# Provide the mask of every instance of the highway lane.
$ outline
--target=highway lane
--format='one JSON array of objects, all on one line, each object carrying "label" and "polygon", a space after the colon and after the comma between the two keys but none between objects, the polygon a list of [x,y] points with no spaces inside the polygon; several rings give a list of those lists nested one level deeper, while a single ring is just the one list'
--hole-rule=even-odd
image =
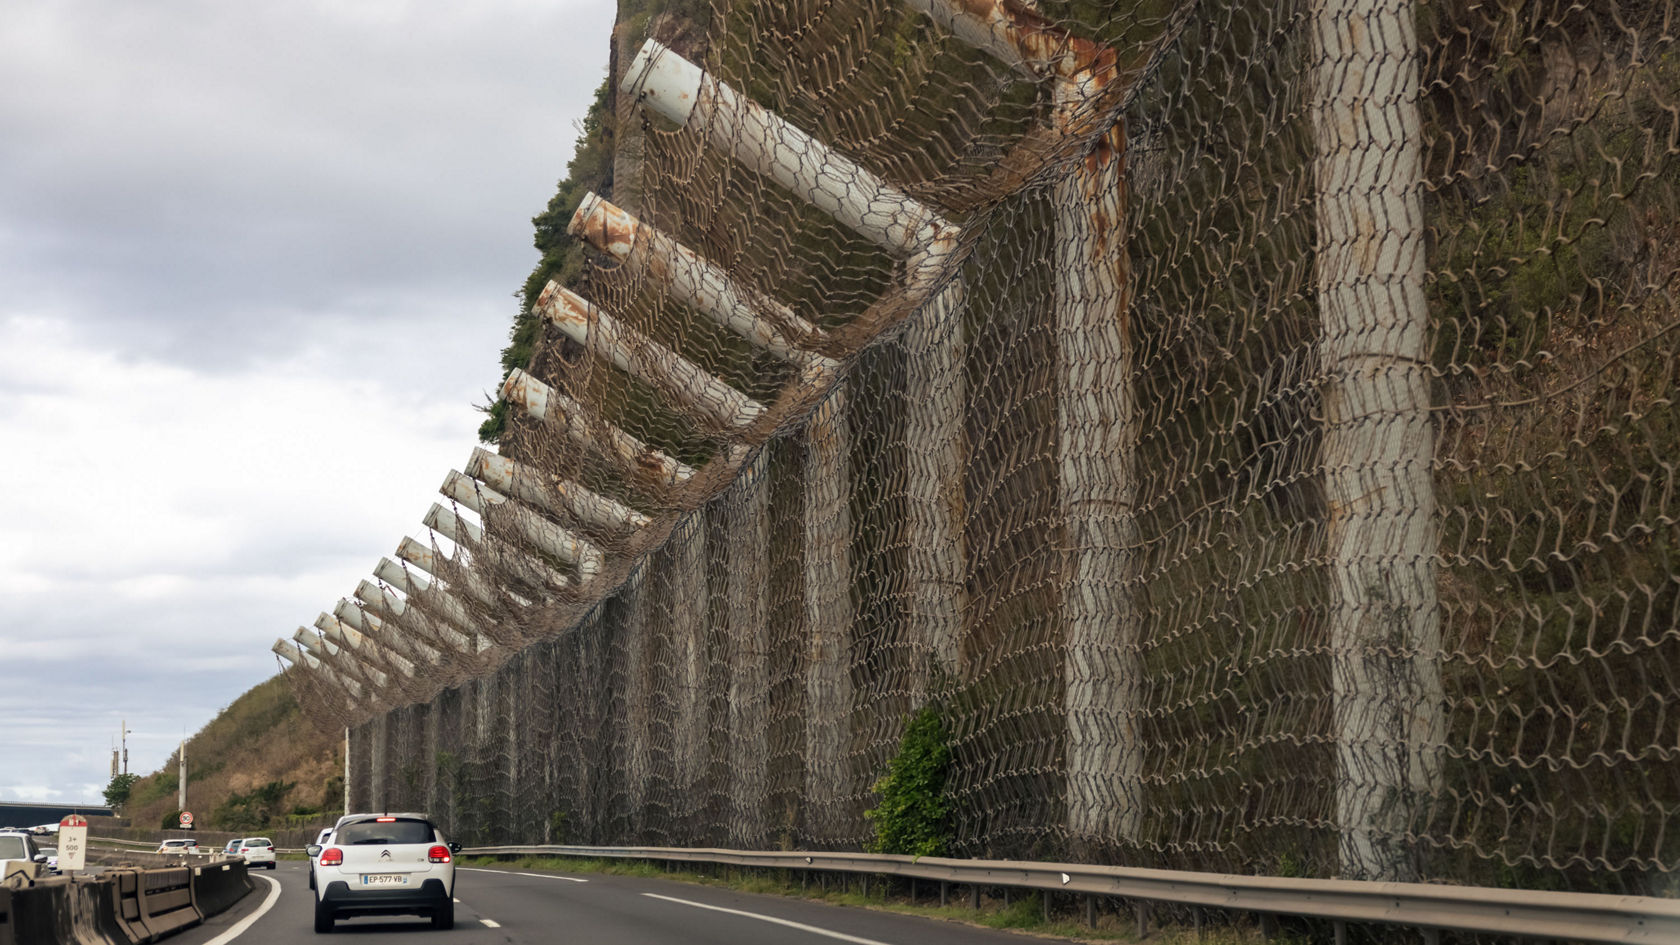
[{"label": "highway lane", "polygon": [[[227,913],[169,940],[178,945],[317,945],[338,940],[437,943],[441,945],[547,945],[554,942],[581,942],[597,945],[1011,945],[1046,940],[941,921],[647,878],[585,874],[555,874],[508,870],[462,869],[457,880],[456,928],[436,932],[420,917],[368,917],[340,920],[331,935],[317,935],[312,928],[312,899],[303,862],[283,861],[275,871],[253,871],[254,892]],[[276,880],[281,888],[271,907],[232,938],[237,926],[260,910],[271,888],[264,878]]]}]

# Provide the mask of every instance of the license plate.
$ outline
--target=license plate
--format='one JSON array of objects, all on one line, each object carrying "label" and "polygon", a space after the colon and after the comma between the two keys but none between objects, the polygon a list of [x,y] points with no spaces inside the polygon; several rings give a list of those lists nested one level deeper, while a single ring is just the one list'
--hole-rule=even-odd
[{"label": "license plate", "polygon": [[362,874],[362,885],[367,886],[407,885],[408,877],[404,874]]}]

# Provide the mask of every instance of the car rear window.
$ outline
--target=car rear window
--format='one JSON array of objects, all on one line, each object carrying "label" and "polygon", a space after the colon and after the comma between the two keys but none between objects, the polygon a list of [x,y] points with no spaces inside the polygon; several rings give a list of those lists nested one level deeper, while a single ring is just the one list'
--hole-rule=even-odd
[{"label": "car rear window", "polygon": [[245,846],[258,847],[265,847],[272,846],[272,842],[269,838],[256,837],[247,839],[244,844]]},{"label": "car rear window", "polygon": [[413,819],[395,819],[382,822],[374,820],[355,822],[339,828],[336,842],[342,845],[428,843],[434,839],[433,827],[427,822]]}]

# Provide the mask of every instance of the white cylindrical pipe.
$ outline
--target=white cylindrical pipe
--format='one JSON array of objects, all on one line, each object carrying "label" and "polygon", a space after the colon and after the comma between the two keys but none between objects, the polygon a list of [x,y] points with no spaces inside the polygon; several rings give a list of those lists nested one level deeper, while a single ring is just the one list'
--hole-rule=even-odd
[{"label": "white cylindrical pipe", "polygon": [[481,544],[483,540],[483,530],[479,525],[460,518],[451,510],[434,502],[423,520],[423,524],[458,545],[469,547]]},{"label": "white cylindrical pipe", "polygon": [[430,644],[468,654],[475,653],[478,649],[475,642],[465,634],[441,621],[425,619],[423,614],[411,614],[409,604],[394,591],[364,579],[359,582],[355,596],[360,600],[426,639]]},{"label": "white cylindrical pipe", "polygon": [[346,599],[341,599],[335,607],[334,614],[340,621],[359,630],[375,644],[407,677],[414,678],[419,667],[436,663],[436,651],[402,635],[387,631],[383,620]]},{"label": "white cylindrical pipe", "polygon": [[505,495],[552,513],[571,516],[587,528],[621,537],[650,524],[649,516],[574,483],[548,476],[533,468],[480,448],[475,448],[466,466],[466,475]]},{"label": "white cylindrical pipe", "polygon": [[386,674],[371,664],[371,652],[361,649],[362,635],[324,612],[317,616],[313,626],[321,632],[321,637],[337,648],[337,658],[340,665],[361,676],[375,689],[382,689],[390,682]]},{"label": "white cylindrical pipe", "polygon": [[637,474],[647,474],[660,483],[678,485],[688,481],[695,473],[694,469],[649,446],[617,427],[596,418],[578,402],[517,368],[511,371],[501,390],[502,398],[532,417],[557,428],[573,444],[617,463],[621,474],[633,481]]},{"label": "white cylindrical pipe", "polygon": [[769,110],[755,104],[655,40],[649,39],[625,73],[620,88],[680,125],[696,124],[711,145],[835,218],[841,224],[895,255],[908,256],[931,246],[948,225],[936,212],[887,184],[855,162],[824,145]]},{"label": "white cylindrical pipe", "polygon": [[376,578],[406,595],[409,601],[438,612],[442,618],[472,641],[472,652],[481,653],[493,646],[493,642],[476,630],[478,621],[460,600],[440,586],[432,585],[420,576],[411,574],[397,562],[382,557],[375,570]]},{"label": "white cylindrical pipe", "polygon": [[764,407],[665,346],[619,324],[616,319],[556,282],[550,281],[532,309],[594,355],[660,390],[676,401],[672,405],[705,427],[726,432],[746,426],[763,414]]},{"label": "white cylindrical pipe", "polygon": [[386,675],[374,666],[377,660],[383,660],[405,678],[412,678],[415,670],[414,664],[379,641],[364,634],[357,627],[330,614],[322,613],[316,619],[315,626],[330,638],[347,642],[353,640],[357,657],[367,669],[369,674],[378,674],[372,678],[381,688],[388,682]]},{"label": "white cylindrical pipe", "polygon": [[361,685],[354,680],[344,676],[326,664],[316,656],[289,640],[277,639],[271,649],[277,654],[290,661],[296,666],[300,666],[318,674],[321,678],[345,691],[352,699],[360,699],[363,691]]},{"label": "white cylindrical pipe", "polygon": [[1430,414],[1432,377],[1425,251],[1430,237],[1423,210],[1423,126],[1419,109],[1421,57],[1414,0],[1317,0],[1311,5],[1316,243],[1313,258],[1322,325],[1319,346],[1324,426],[1321,465],[1328,516],[1324,526],[1334,738],[1337,764],[1336,814],[1342,875],[1348,879],[1405,882],[1416,878],[1415,837],[1420,809],[1441,790],[1446,701],[1441,676],[1441,611],[1437,581],[1438,528],[1434,487],[1434,430]]},{"label": "white cylindrical pipe", "polygon": [[829,376],[838,369],[838,362],[809,350],[822,344],[824,332],[775,300],[757,296],[739,286],[727,271],[652,226],[642,223],[619,207],[591,192],[583,198],[567,229],[629,265],[652,275],[673,298],[708,315],[718,324],[763,349],[803,366],[808,379]]},{"label": "white cylindrical pipe", "polygon": [[319,665],[319,661],[305,652],[292,641],[281,638],[276,640],[270,650],[294,665],[308,669],[316,669]]},{"label": "white cylindrical pipe", "polygon": [[[395,554],[399,559],[441,580],[450,580],[440,573],[441,565],[431,545],[405,536],[399,544]],[[472,570],[462,566],[460,570],[462,581],[468,594],[483,604],[494,606],[499,602],[499,598],[482,577]]]},{"label": "white cylindrical pipe", "polygon": [[489,524],[495,521],[506,521],[514,535],[545,553],[554,556],[578,569],[580,583],[586,583],[601,571],[604,559],[600,550],[569,531],[457,471],[450,470],[440,490],[443,494],[478,513]]}]

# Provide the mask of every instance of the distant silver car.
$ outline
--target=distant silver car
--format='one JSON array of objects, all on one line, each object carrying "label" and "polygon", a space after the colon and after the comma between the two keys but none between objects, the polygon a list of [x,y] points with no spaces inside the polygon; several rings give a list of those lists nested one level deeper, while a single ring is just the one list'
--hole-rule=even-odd
[{"label": "distant silver car", "polygon": [[168,839],[163,841],[155,852],[161,854],[194,854],[202,852],[196,839],[190,838],[182,839]]}]

